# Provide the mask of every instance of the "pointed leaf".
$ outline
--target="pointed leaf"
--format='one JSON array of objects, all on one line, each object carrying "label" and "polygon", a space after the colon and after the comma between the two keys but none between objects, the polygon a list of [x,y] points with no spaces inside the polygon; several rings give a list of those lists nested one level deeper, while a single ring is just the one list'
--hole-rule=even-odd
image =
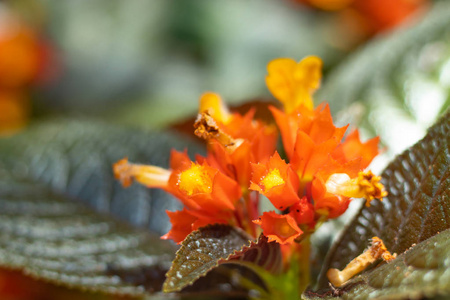
[{"label": "pointed leaf", "polygon": [[253,264],[275,275],[281,273],[283,264],[282,263],[282,255],[280,246],[276,241],[269,242],[267,237],[261,234],[257,242],[251,241],[250,246],[244,246],[241,250],[237,251],[226,258],[219,261],[219,264],[228,263],[248,262]]},{"label": "pointed leaf", "polygon": [[168,292],[178,291],[191,284],[214,268],[218,266],[220,261],[225,259],[236,251],[241,249],[244,245],[249,244],[249,237],[242,231],[228,225],[218,224],[203,227],[193,232],[182,242],[182,246],[178,251],[170,269],[166,275],[167,278],[163,286],[163,291]]},{"label": "pointed leaf", "polygon": [[[343,233],[341,237],[334,245],[328,256],[323,268],[321,282],[323,287],[328,285],[327,280],[324,275],[329,268],[343,269],[348,262],[360,254],[367,246],[369,239],[374,236],[382,238],[389,251],[399,254],[445,230],[450,228],[450,112],[441,118],[439,122],[430,129],[426,137],[394,160],[386,169],[382,175],[387,190],[389,194],[382,202],[376,201],[369,207],[362,207],[359,212]],[[416,275],[414,279],[418,286],[422,286],[427,279]],[[443,265],[448,256],[439,256],[434,258],[439,265]],[[392,294],[404,292],[403,287],[400,283],[397,290],[391,289]],[[385,280],[396,280],[396,275],[394,274]],[[440,289],[434,292],[439,293]]]}]

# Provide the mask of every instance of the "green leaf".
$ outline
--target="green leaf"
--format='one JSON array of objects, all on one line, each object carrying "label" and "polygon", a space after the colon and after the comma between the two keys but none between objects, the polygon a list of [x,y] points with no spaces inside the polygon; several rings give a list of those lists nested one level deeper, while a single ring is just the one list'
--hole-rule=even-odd
[{"label": "green leaf", "polygon": [[[330,268],[343,269],[348,262],[360,254],[367,247],[369,239],[374,236],[380,237],[392,253],[401,254],[410,248],[416,251],[414,246],[450,228],[450,203],[449,199],[450,183],[450,112],[442,117],[440,121],[429,130],[427,136],[395,159],[386,169],[382,175],[385,186],[389,194],[383,201],[373,201],[371,207],[363,207],[348,226],[331,250],[322,269],[321,283],[322,287],[327,286],[326,271]],[[376,277],[372,278],[369,272],[362,275],[372,280],[377,280],[398,281],[397,289],[393,288],[389,290],[389,295],[403,297],[411,297],[403,286],[401,277],[397,277],[394,267],[390,276],[383,278]],[[448,252],[436,252],[435,262],[437,263],[436,268],[448,263]],[[411,278],[419,291],[421,287],[425,289],[428,283],[427,277],[418,275]],[[435,294],[446,291],[450,288],[448,279],[446,285],[436,285]],[[401,264],[402,256],[384,268]],[[353,286],[341,288],[345,295],[353,290]],[[384,293],[382,284],[376,287],[380,293]],[[441,245],[435,244],[440,249]]]},{"label": "green leaf", "polygon": [[[114,180],[111,168],[112,163],[127,155],[134,161],[165,166],[172,146],[182,150],[189,142],[169,134],[140,132],[123,129],[101,123],[59,120],[36,124],[30,129],[14,137],[0,140],[0,267],[20,270],[34,278],[78,289],[116,294],[135,295],[145,295],[161,289],[165,274],[169,268],[176,249],[172,243],[160,240],[158,235],[167,230],[169,225],[162,210],[179,208],[175,199],[162,193],[158,193],[137,185],[125,190]],[[142,228],[134,228],[114,218],[118,217]],[[148,229],[156,231],[157,235],[151,234]]]},{"label": "green leaf", "polygon": [[[281,273],[283,264],[282,261],[282,256],[281,249],[279,244],[273,241],[269,242],[267,237],[261,234],[256,243],[252,240],[249,246],[245,246],[240,250],[235,252],[226,258],[219,261],[219,264],[226,263],[232,263],[247,262],[252,264],[274,275],[278,275]],[[249,266],[248,264],[245,265]]]},{"label": "green leaf", "polygon": [[304,298],[311,299],[416,299],[426,297],[444,296],[448,297],[450,293],[450,228],[414,246],[402,254],[392,262],[382,265],[371,271],[355,277],[348,282],[343,288],[325,292],[310,292],[305,293]]},{"label": "green leaf", "polygon": [[249,244],[250,237],[242,231],[228,225],[216,224],[200,228],[186,237],[177,253],[170,269],[166,275],[167,278],[163,286],[163,291],[168,292],[178,291],[191,284],[214,268],[218,266],[220,261],[226,260],[229,256],[242,249],[244,245]]},{"label": "green leaf", "polygon": [[168,167],[171,148],[181,151],[187,148],[190,155],[204,152],[203,148],[194,142],[170,133],[145,132],[133,129],[128,129],[89,120],[81,121],[59,119],[32,124],[28,130],[14,137],[0,140],[0,161],[15,174],[41,183],[54,191],[68,196],[91,207],[98,212],[111,214],[131,224],[147,228],[161,235],[167,233],[170,228],[169,220],[164,211],[178,209],[182,207],[178,200],[168,194],[157,189],[150,189],[138,184],[126,189],[113,177],[112,164],[123,157],[128,157],[130,161],[164,167]]},{"label": "green leaf", "polygon": [[8,174],[0,165],[0,266],[12,269],[17,269],[32,277],[72,288],[112,294],[140,295],[161,289],[163,274],[168,268],[174,252],[173,244],[158,241],[158,237],[143,230],[134,229],[106,216],[100,215],[63,195],[55,193],[38,183]]}]

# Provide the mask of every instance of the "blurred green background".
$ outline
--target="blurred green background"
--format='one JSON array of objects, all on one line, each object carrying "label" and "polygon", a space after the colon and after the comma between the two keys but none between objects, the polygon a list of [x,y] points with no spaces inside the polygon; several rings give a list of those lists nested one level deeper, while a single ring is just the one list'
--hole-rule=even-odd
[{"label": "blurred green background", "polygon": [[[264,83],[267,63],[274,58],[287,57],[299,60],[308,55],[317,55],[324,60],[324,75],[321,88],[315,96],[316,104],[327,100],[339,126],[350,123],[361,128],[363,140],[380,134],[384,149],[384,154],[375,160],[372,169],[378,173],[396,155],[423,137],[428,127],[448,108],[450,101],[450,1],[442,0],[277,0],[242,1],[172,0],[91,0],[81,1],[59,0],[15,0],[2,2],[0,6],[0,132],[9,135],[35,127],[43,120],[54,118],[61,120],[85,120],[87,125],[67,122],[60,126],[66,132],[75,127],[77,131],[69,139],[74,137],[80,141],[84,157],[97,153],[92,161],[102,161],[107,166],[94,171],[110,173],[109,165],[101,160],[109,145],[85,147],[90,138],[101,140],[100,134],[107,135],[108,128],[92,120],[148,131],[165,130],[192,118],[196,115],[199,96],[206,91],[218,92],[233,107],[256,101],[273,101]],[[39,138],[39,149],[47,159],[54,159],[48,149],[58,144],[46,143],[46,127],[50,133],[59,125],[45,125],[21,139]],[[336,223],[322,227],[323,243],[328,243],[335,231]],[[101,198],[105,205],[92,206],[99,211],[116,213],[107,196]],[[131,139],[144,150],[155,144],[147,141],[139,144],[140,134]],[[148,196],[136,196],[136,201],[148,206]],[[133,210],[134,223],[144,225],[149,216],[143,216],[141,224]],[[120,140],[111,142],[118,149],[127,133],[123,132]],[[114,209],[122,212],[129,202],[123,202]],[[100,187],[104,185],[104,177],[99,176]],[[154,157],[161,162],[168,157]],[[137,147],[127,145],[130,152]],[[164,145],[167,156],[168,141]],[[70,155],[78,155],[77,148]]]}]

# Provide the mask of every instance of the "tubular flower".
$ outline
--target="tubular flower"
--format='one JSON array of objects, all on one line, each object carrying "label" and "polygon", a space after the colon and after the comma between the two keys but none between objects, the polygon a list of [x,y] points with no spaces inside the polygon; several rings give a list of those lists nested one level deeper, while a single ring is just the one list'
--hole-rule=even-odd
[{"label": "tubular flower", "polygon": [[381,178],[380,176],[376,176],[370,171],[366,171],[364,172],[359,172],[357,178],[351,179],[347,174],[343,173],[336,173],[330,176],[326,182],[327,192],[338,195],[347,197],[362,198],[366,198],[366,205],[369,206],[371,201],[376,198],[381,200],[383,197],[387,196],[387,192],[386,192],[382,183],[380,183]]},{"label": "tubular flower", "polygon": [[278,210],[283,210],[300,201],[300,199],[297,193],[299,185],[298,178],[297,176],[290,166],[283,161],[277,152],[274,154],[267,163],[252,164],[253,175],[249,189],[257,191],[267,197]]},{"label": "tubular flower", "polygon": [[[188,209],[180,212],[168,213],[173,226],[171,230],[164,238],[173,238],[176,242],[180,236],[184,237],[192,231],[198,228],[199,224],[205,225],[216,223],[234,223],[233,216],[233,212],[236,208],[237,201],[241,198],[241,189],[238,183],[218,170],[208,165],[204,158],[199,157],[200,162],[192,162],[185,152],[172,151],[171,158],[171,171],[153,166],[149,166],[129,163],[126,158],[115,163],[113,168],[116,178],[120,180],[125,187],[130,186],[133,179],[149,187],[161,188],[177,197],[184,205]],[[189,232],[185,233],[191,228]]]},{"label": "tubular flower", "polygon": [[297,63],[293,59],[285,58],[277,59],[270,62],[267,67],[268,73],[266,77],[266,83],[271,93],[284,105],[286,113],[292,113],[299,107],[304,106],[309,109],[313,109],[313,101],[311,97],[315,90],[317,90],[320,84],[322,61],[317,56],[309,56]]},{"label": "tubular flower", "polygon": [[[375,198],[382,198],[387,194],[378,176],[374,176],[370,171],[362,172],[378,153],[378,137],[362,143],[356,130],[343,139],[347,126],[339,128],[334,125],[328,105],[323,104],[314,109],[312,95],[319,85],[321,61],[316,57],[308,57],[298,63],[289,59],[281,59],[271,62],[268,67],[267,85],[276,98],[284,104],[284,110],[270,108],[281,133],[283,143],[289,162],[284,161],[275,150],[277,135],[275,127],[254,119],[255,110],[251,109],[244,115],[229,112],[219,95],[209,92],[201,95],[199,113],[194,126],[196,135],[207,141],[207,157],[197,156],[195,161],[191,161],[186,152],[171,151],[170,170],[157,167],[129,163],[127,159],[120,160],[114,166],[114,173],[124,186],[129,186],[135,180],[149,187],[161,188],[178,198],[184,205],[183,211],[167,212],[173,227],[163,238],[181,242],[190,232],[208,224],[222,223],[240,227],[256,238],[258,226],[266,237],[285,246],[303,240],[324,220],[337,217],[346,210],[352,197],[365,197],[368,205]],[[279,212],[265,212],[258,218],[259,194],[265,195]]]},{"label": "tubular flower", "polygon": [[294,242],[295,239],[300,236],[303,232],[298,226],[296,222],[292,216],[288,215],[280,215],[273,212],[264,212],[262,216],[259,219],[252,221],[256,224],[260,225],[263,231],[263,234],[271,241],[275,241],[281,244],[288,244]]},{"label": "tubular flower", "polygon": [[264,161],[268,159],[275,149],[277,134],[275,127],[253,119],[255,111],[251,110],[243,116],[237,113],[229,114],[221,99],[217,94],[207,93],[200,98],[200,111],[194,126],[196,135],[208,141],[208,155],[207,159],[209,164],[217,168],[232,178],[236,179],[245,190],[248,187],[251,176],[251,170],[250,163]]},{"label": "tubular flower", "polygon": [[302,183],[310,182],[315,174],[325,165],[329,164],[332,159],[331,154],[336,148],[340,142],[346,130],[347,126],[339,128],[335,127],[333,123],[328,105],[320,106],[314,111],[315,116],[310,121],[305,127],[298,130],[293,154],[292,155],[292,166],[297,173]]},{"label": "tubular flower", "polygon": [[120,160],[113,165],[113,169],[114,173],[116,179],[120,180],[120,181],[124,187],[129,187],[134,179],[140,183],[146,185],[147,187],[166,188],[171,172],[168,170],[159,167],[146,165],[134,164],[129,163],[127,158],[125,158]]}]

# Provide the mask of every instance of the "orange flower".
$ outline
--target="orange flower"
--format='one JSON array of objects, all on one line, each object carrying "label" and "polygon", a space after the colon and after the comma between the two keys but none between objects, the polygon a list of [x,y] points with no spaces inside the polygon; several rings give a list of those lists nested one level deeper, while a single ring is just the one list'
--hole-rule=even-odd
[{"label": "orange flower", "polygon": [[312,181],[312,196],[314,200],[314,208],[317,213],[322,215],[326,215],[330,219],[336,218],[343,214],[347,209],[350,202],[350,198],[344,196],[328,193],[326,188],[326,184],[322,178],[318,176]]},{"label": "orange flower", "polygon": [[290,215],[296,220],[297,224],[305,224],[312,228],[313,226],[314,228],[314,223],[315,213],[313,205],[308,201],[307,197],[303,197],[303,198],[292,206],[290,207],[290,211],[289,215]]},{"label": "orange flower", "polygon": [[188,210],[184,209],[180,211],[170,212],[172,211],[166,211],[166,212],[170,219],[172,226],[169,232],[161,237],[161,239],[169,239],[173,240],[177,244],[181,243],[186,237],[188,235],[193,231],[193,226],[194,222],[198,220],[198,218],[190,214]]},{"label": "orange flower", "polygon": [[242,188],[248,188],[251,175],[251,170],[250,163],[264,161],[274,152],[276,144],[277,132],[275,127],[253,119],[255,111],[251,110],[243,116],[237,113],[230,114],[221,99],[219,95],[212,93],[205,93],[200,100],[200,113],[194,126],[196,135],[208,141],[208,163],[239,182]]},{"label": "orange flower", "polygon": [[359,133],[357,129],[356,129],[346,137],[345,141],[338,146],[331,154],[335,159],[343,163],[348,162],[355,159],[361,159],[361,170],[367,167],[373,159],[373,158],[379,154],[378,146],[379,142],[379,137],[372,138],[363,144],[360,140]]},{"label": "orange flower", "polygon": [[369,206],[371,201],[376,198],[381,200],[383,197],[387,196],[387,192],[385,191],[384,186],[380,183],[381,177],[375,175],[370,171],[363,172],[359,172],[358,177],[354,178],[350,178],[347,174],[343,173],[336,173],[330,176],[327,180],[325,184],[328,193],[348,197],[360,198],[364,198],[367,200],[366,205]]},{"label": "orange flower", "polygon": [[300,236],[303,232],[298,226],[294,218],[290,215],[280,215],[273,212],[264,212],[262,216],[257,220],[252,221],[261,226],[264,235],[271,241],[275,241],[281,244],[286,244],[294,242],[295,239]]},{"label": "orange flower", "polygon": [[192,210],[200,210],[210,214],[215,214],[221,211],[235,209],[235,204],[241,196],[241,190],[238,184],[234,180],[208,165],[204,159],[202,163],[195,163],[190,161],[186,153],[182,153],[172,150],[171,163],[172,170],[168,170],[154,166],[141,165],[128,163],[127,159],[123,159],[114,164],[114,171],[116,178],[120,179],[124,186],[130,186],[132,179],[152,188],[159,188],[163,189],[177,197],[187,207]]},{"label": "orange flower", "polygon": [[297,193],[299,184],[298,177],[289,164],[286,164],[281,158],[277,152],[274,154],[267,163],[252,164],[253,174],[251,184],[249,189],[257,191],[267,197],[278,210],[283,210],[298,202],[300,199]]},{"label": "orange flower", "polygon": [[321,104],[314,112],[314,117],[308,122],[303,122],[307,125],[299,129],[297,134],[296,141],[292,158],[292,167],[297,173],[302,183],[311,182],[313,177],[323,166],[328,164],[332,159],[331,154],[338,145],[344,134],[347,126],[339,128],[335,127],[333,123],[328,105],[322,106]]},{"label": "orange flower", "polygon": [[209,224],[221,223],[225,224],[229,223],[230,216],[226,214],[220,216],[212,217],[210,215],[202,213],[197,213],[194,211],[188,210],[184,208],[183,210],[174,212],[166,211],[170,219],[172,226],[169,232],[161,237],[161,239],[170,239],[179,244],[193,231],[205,226]]},{"label": "orange flower", "polygon": [[287,113],[291,113],[300,107],[304,106],[309,109],[313,109],[313,101],[311,97],[315,90],[317,90],[320,84],[322,63],[321,59],[315,56],[309,56],[297,63],[293,59],[285,58],[276,59],[270,62],[267,67],[268,73],[266,77],[266,83],[269,90],[284,106]]}]

